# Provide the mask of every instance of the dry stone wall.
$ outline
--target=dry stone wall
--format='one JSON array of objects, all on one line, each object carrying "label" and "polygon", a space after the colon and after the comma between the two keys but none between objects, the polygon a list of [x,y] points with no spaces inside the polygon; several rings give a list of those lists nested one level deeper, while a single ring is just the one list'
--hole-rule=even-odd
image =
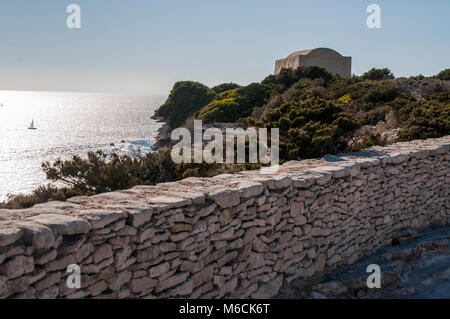
[{"label": "dry stone wall", "polygon": [[[278,173],[270,176],[251,171],[211,178],[190,178],[177,182],[146,186],[89,197],[75,197],[66,202],[53,202],[37,205],[29,209],[0,211],[0,298],[7,298],[256,298],[269,298],[277,294],[282,284],[298,278],[306,278],[350,264],[390,243],[396,232],[403,229],[422,229],[432,225],[448,225],[450,221],[449,187],[450,177],[450,136],[441,138],[395,144],[385,147],[375,147],[360,153],[326,157],[319,160],[294,161],[282,165]],[[66,267],[72,264],[80,265],[81,272],[81,288],[69,289],[66,283],[69,274]]]}]

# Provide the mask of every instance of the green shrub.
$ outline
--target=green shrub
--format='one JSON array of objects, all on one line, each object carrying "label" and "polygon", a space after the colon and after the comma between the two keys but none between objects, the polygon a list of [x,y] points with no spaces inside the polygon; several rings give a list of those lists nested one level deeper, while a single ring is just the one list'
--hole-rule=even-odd
[{"label": "green shrub", "polygon": [[238,90],[237,88],[235,89],[231,89],[233,90],[226,91],[220,94],[220,97],[216,98],[219,99],[219,100],[222,99],[236,98],[238,95]]},{"label": "green shrub", "polygon": [[163,118],[169,125],[172,129],[181,126],[187,118],[209,103],[215,98],[216,94],[215,92],[199,82],[183,81],[185,82],[177,82],[174,86],[167,100],[155,113],[155,115]]},{"label": "green shrub", "polygon": [[409,79],[414,80],[422,80],[426,78],[424,75],[420,74],[416,76],[410,76]]},{"label": "green shrub", "polygon": [[219,85],[218,85],[212,88],[212,90],[216,92],[218,94],[220,94],[224,92],[236,89],[242,86],[239,85],[234,83],[224,83]]},{"label": "green shrub", "polygon": [[177,178],[176,169],[176,165],[172,160],[170,156],[170,151],[166,150],[158,153],[151,153],[144,155],[131,155],[107,154],[101,151],[88,153],[87,160],[76,155],[70,160],[64,160],[59,159],[53,163],[46,162],[42,164],[43,169],[48,179],[65,184],[69,188],[73,194],[90,194],[107,192],[120,189],[127,189],[140,184],[145,185],[174,180]]},{"label": "green shrub", "polygon": [[280,158],[284,160],[313,157],[346,149],[345,137],[351,133],[359,126],[358,122],[351,118],[350,114],[346,113],[341,106],[321,98],[316,97],[297,103],[285,103],[281,106],[269,112],[264,120],[266,127],[278,127],[280,130]]},{"label": "green shrub", "polygon": [[217,122],[236,122],[243,114],[240,113],[241,106],[240,106],[233,97],[228,99],[218,100],[213,101],[203,108],[202,108],[197,117],[199,119]]},{"label": "green shrub", "polygon": [[48,202],[49,201],[65,201],[66,199],[65,190],[49,184],[47,185],[39,187],[30,194],[28,195],[24,194],[16,195],[9,195],[7,200],[0,204],[0,209],[17,209],[28,208],[34,206],[35,204]]},{"label": "green shrub", "polygon": [[301,80],[307,79],[312,80],[321,80],[322,84],[326,85],[334,78],[332,74],[328,72],[323,68],[312,66],[314,67],[301,67],[294,70],[290,69],[282,69],[280,73],[276,75],[271,75],[265,78],[261,83],[267,85],[271,86],[275,92],[282,93],[287,89],[297,82]]},{"label": "green shrub", "polygon": [[202,108],[196,116],[198,119],[207,120],[211,122],[238,122],[239,119],[247,117],[251,115],[253,109],[258,106],[265,104],[270,96],[270,87],[256,83],[243,87],[224,92],[217,97],[218,98]]},{"label": "green shrub", "polygon": [[450,80],[450,69],[446,69],[442,71],[437,75],[437,79],[438,78],[442,80],[446,80],[446,81]]},{"label": "green shrub", "polygon": [[366,95],[364,99],[367,103],[378,105],[384,103],[392,101],[399,96],[400,92],[396,84],[392,81],[382,81],[371,87],[367,91]]},{"label": "green shrub", "polygon": [[362,75],[361,78],[364,80],[380,81],[381,80],[393,79],[395,78],[392,72],[388,68],[380,69],[372,68],[372,69]]},{"label": "green shrub", "polygon": [[450,103],[434,105],[425,105],[420,107],[416,107],[412,112],[405,129],[399,132],[399,139],[405,141],[416,139],[420,139],[433,138],[448,135],[450,134]]},{"label": "green shrub", "polygon": [[364,120],[364,124],[371,125],[375,125],[381,121],[385,121],[386,116],[391,110],[392,109],[388,106],[382,106],[373,109],[365,113]]}]

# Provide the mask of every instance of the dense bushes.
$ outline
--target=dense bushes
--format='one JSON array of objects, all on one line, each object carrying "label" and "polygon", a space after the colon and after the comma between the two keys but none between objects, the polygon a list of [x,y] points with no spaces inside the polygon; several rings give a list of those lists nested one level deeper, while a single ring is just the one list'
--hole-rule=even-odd
[{"label": "dense bushes", "polygon": [[384,121],[389,112],[391,112],[391,107],[387,106],[381,106],[372,109],[369,111],[364,113],[363,122],[364,123],[368,125],[375,125],[381,121]]},{"label": "dense bushes", "polygon": [[212,90],[216,92],[218,94],[228,91],[233,90],[240,87],[240,85],[233,83],[224,83],[219,85],[218,85],[212,88]]},{"label": "dense bushes", "polygon": [[[282,160],[317,156],[321,154],[354,149],[355,145],[346,149],[350,143],[352,133],[361,126],[368,125],[383,129],[401,129],[399,138],[403,140],[441,136],[448,133],[448,113],[450,94],[442,85],[431,86],[426,83],[430,78],[419,77],[406,85],[394,79],[393,73],[388,69],[372,69],[360,76],[345,78],[328,73],[325,69],[316,67],[284,69],[277,75],[270,75],[261,82],[241,87],[233,83],[224,83],[213,88],[217,96],[195,114],[197,118],[211,122],[240,122],[247,126],[280,127]],[[365,136],[359,147],[385,142],[377,136]],[[413,96],[414,90],[422,91],[422,85],[427,87],[426,95],[419,98]],[[434,77],[444,80],[448,79],[449,68]],[[386,125],[388,114],[390,125]]]},{"label": "dense bushes", "polygon": [[301,67],[294,70],[290,69],[282,69],[279,75],[271,75],[265,78],[261,83],[267,85],[271,87],[273,92],[282,93],[290,87],[299,81],[307,79],[312,80],[321,80],[323,85],[327,85],[332,79],[333,75],[326,71],[325,69],[317,67]]},{"label": "dense bushes", "polygon": [[328,153],[333,153],[346,149],[345,137],[356,129],[359,125],[358,121],[353,120],[349,114],[344,112],[343,108],[336,103],[333,103],[319,97],[314,97],[307,100],[296,103],[286,103],[267,114],[263,121],[266,127],[278,127],[280,130],[281,141],[280,152],[280,156],[283,160],[313,157]]},{"label": "dense bushes", "polygon": [[442,80],[446,80],[446,81],[450,80],[450,69],[446,69],[442,71],[437,75],[437,76],[438,79]]},{"label": "dense bushes", "polygon": [[24,194],[16,195],[9,195],[7,200],[0,204],[0,209],[15,209],[28,208],[38,203],[40,203],[57,200],[58,201],[62,201],[66,200],[66,196],[63,189],[60,189],[52,185],[48,184],[48,185],[38,187],[38,188],[28,195],[22,195]]},{"label": "dense bushes", "polygon": [[241,107],[239,103],[237,103],[235,98],[226,98],[228,99],[215,100],[203,108],[200,112],[197,117],[198,119],[207,120],[213,120],[217,122],[226,122],[233,121],[233,122],[239,118],[240,111]]},{"label": "dense bushes", "polygon": [[249,116],[254,108],[265,104],[270,96],[270,87],[266,85],[254,83],[244,87],[236,88],[232,90],[223,92],[213,101],[200,110],[197,116],[198,119],[207,120],[213,122],[236,122],[241,118]]},{"label": "dense bushes", "polygon": [[362,75],[361,78],[363,80],[368,80],[377,81],[390,79],[394,79],[394,76],[392,72],[388,69],[387,68],[381,69],[372,68],[372,69]]},{"label": "dense bushes", "polygon": [[364,98],[364,102],[369,103],[373,105],[377,105],[391,101],[392,101],[399,96],[399,89],[393,81],[382,81],[368,89],[366,94]]},{"label": "dense bushes", "polygon": [[109,155],[101,151],[88,153],[87,160],[76,155],[70,160],[58,160],[53,163],[46,162],[41,165],[49,180],[64,183],[67,187],[66,192],[68,196],[79,195],[93,194],[111,191],[119,189],[126,189],[140,184],[145,185],[174,180],[178,177],[176,170],[177,166],[170,157],[170,152],[167,150],[157,153],[149,153],[145,155],[138,154],[132,155],[121,155],[114,153]]},{"label": "dense bushes", "polygon": [[450,103],[446,103],[433,105],[425,104],[422,106],[414,108],[409,118],[406,123],[406,128],[399,133],[399,139],[405,141],[416,139],[434,138],[450,134]]},{"label": "dense bushes", "polygon": [[215,98],[216,94],[213,90],[198,82],[185,81],[183,82],[177,82],[174,86],[167,100],[155,113],[156,116],[160,117],[169,124],[170,128],[175,128],[181,126],[187,118],[204,106],[211,102]]}]

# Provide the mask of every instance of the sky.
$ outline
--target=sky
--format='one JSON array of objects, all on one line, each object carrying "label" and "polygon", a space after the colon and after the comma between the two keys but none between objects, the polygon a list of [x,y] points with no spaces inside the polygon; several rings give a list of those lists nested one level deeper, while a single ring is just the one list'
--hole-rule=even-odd
[{"label": "sky", "polygon": [[[283,58],[295,51],[327,46],[346,56],[352,56],[352,73],[361,74],[373,67],[389,67],[397,77],[422,74],[433,75],[450,66],[450,0],[339,0],[270,0],[38,0],[15,0],[0,2],[0,89],[9,90],[89,91],[146,94],[168,94],[174,83],[181,80],[198,81],[210,86],[231,81],[243,85],[260,81],[273,72],[275,60]],[[369,29],[366,24],[368,4],[377,3],[381,9],[381,29]],[[65,23],[69,14],[65,9],[73,3],[81,7],[81,29],[69,29]]]}]

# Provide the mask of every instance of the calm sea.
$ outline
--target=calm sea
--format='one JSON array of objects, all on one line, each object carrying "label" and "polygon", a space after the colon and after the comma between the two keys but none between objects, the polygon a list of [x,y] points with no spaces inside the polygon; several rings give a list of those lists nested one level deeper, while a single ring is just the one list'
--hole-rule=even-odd
[{"label": "calm sea", "polygon": [[[48,182],[41,168],[41,163],[45,161],[53,161],[59,158],[67,159],[74,155],[85,156],[88,151],[102,150],[109,152],[116,150],[122,153],[128,153],[134,150],[148,151],[155,140],[157,131],[162,124],[151,119],[154,112],[165,100],[166,96],[152,96],[148,97],[110,94],[15,91],[0,91],[0,201],[4,200],[8,194],[28,193],[38,186]],[[28,129],[33,119],[37,130]]]}]

